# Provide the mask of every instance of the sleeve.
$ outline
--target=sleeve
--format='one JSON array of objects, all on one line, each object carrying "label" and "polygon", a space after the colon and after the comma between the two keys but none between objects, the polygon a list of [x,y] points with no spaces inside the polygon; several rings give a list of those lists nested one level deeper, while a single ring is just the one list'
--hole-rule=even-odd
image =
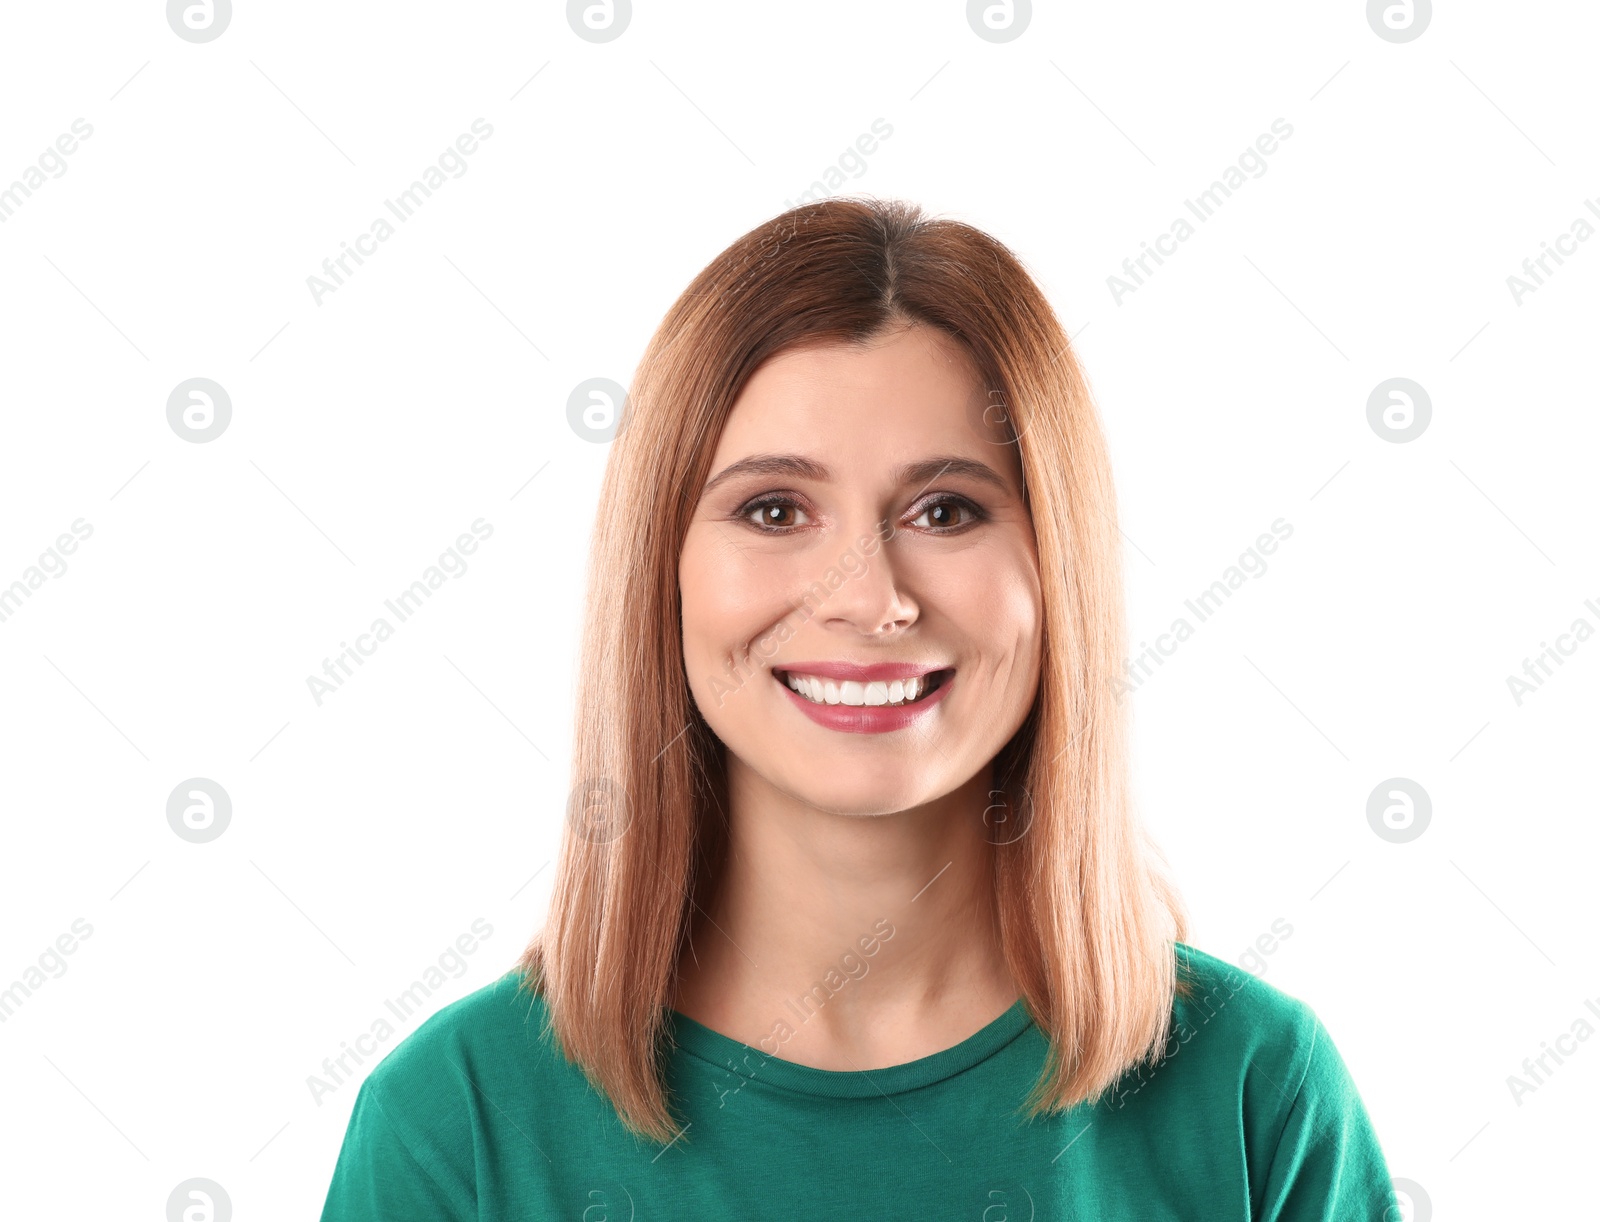
[{"label": "sleeve", "polygon": [[370,1077],[360,1088],[338,1158],[319,1222],[474,1222],[478,1214],[474,1201],[461,1199],[461,1190],[451,1191],[425,1166],[385,1109]]},{"label": "sleeve", "polygon": [[1311,1046],[1305,1069],[1271,1156],[1257,1219],[1263,1222],[1401,1222],[1403,1217],[1384,1155],[1369,1116],[1345,1064],[1320,1020],[1312,1013]]}]

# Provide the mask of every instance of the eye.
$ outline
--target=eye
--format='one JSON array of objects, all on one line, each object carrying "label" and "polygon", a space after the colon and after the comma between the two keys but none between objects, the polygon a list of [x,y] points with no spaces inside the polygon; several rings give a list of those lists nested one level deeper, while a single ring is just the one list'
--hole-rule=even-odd
[{"label": "eye", "polygon": [[759,530],[771,533],[784,533],[802,524],[794,520],[794,516],[802,513],[796,501],[786,495],[771,494],[748,502],[738,511],[737,516],[740,520],[748,522]]},{"label": "eye", "polygon": [[[784,534],[810,523],[797,500],[789,494],[773,493],[749,501],[738,510],[735,516],[763,533]],[[935,534],[956,533],[989,517],[984,510],[966,498],[953,495],[941,495],[930,499],[912,521],[912,525],[920,525],[922,519],[929,519],[925,528]]]},{"label": "eye", "polygon": [[[972,523],[984,520],[987,516],[984,511],[966,498],[954,496],[940,496],[928,502],[913,521],[913,526],[923,519],[937,514],[937,520],[930,520],[929,527],[937,533],[952,533]],[[959,520],[959,514],[964,511],[971,516],[965,523]]]}]

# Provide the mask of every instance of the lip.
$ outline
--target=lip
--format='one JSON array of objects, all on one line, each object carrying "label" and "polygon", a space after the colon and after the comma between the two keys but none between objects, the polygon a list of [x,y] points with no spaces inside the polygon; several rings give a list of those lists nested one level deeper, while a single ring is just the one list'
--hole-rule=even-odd
[{"label": "lip", "polygon": [[902,680],[953,668],[944,666],[903,662],[883,662],[868,664],[844,662],[806,661],[785,664],[782,668],[774,668],[775,675],[792,674],[812,675],[839,680],[851,680],[860,682]]},{"label": "lip", "polygon": [[[930,714],[951,688],[956,678],[955,668],[930,666],[908,663],[881,663],[863,666],[849,663],[799,663],[771,670],[772,675],[784,696],[814,722],[828,729],[846,733],[885,733],[910,727],[917,720]],[[793,673],[864,682],[918,677],[937,672],[945,673],[945,678],[930,694],[912,704],[897,706],[857,706],[816,704],[787,687],[786,674]]]}]

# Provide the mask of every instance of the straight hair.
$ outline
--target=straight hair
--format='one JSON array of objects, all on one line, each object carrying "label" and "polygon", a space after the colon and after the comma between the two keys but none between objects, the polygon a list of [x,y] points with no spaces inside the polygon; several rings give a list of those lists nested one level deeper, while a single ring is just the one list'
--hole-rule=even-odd
[{"label": "straight hair", "polygon": [[1132,809],[1124,697],[1124,613],[1120,539],[1109,454],[1092,396],[1059,320],[1020,260],[993,236],[905,201],[835,197],[789,209],[738,238],[703,269],[664,315],[639,364],[608,455],[590,549],[569,803],[547,919],[519,958],[523,986],[546,999],[545,1029],[635,1134],[666,1145],[679,1133],[663,1078],[679,953],[725,859],[727,824],[723,749],[692,700],[683,661],[677,563],[723,426],[748,378],[769,358],[801,343],[863,344],[900,325],[936,326],[965,346],[986,384],[988,422],[1001,424],[1019,451],[1041,568],[1043,643],[1038,694],[1023,724],[992,763],[1009,833],[994,849],[994,885],[1004,959],[1050,1049],[1039,1079],[1021,1105],[1030,1116],[1100,1098],[1130,1068],[1159,1061],[1170,1033],[1174,996],[1190,987],[1176,967],[1175,943],[1187,939],[1187,914],[1164,857]]}]

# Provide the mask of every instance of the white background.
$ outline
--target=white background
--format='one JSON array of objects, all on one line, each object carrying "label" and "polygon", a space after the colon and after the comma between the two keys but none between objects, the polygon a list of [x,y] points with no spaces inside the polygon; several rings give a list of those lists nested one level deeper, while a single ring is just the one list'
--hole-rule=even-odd
[{"label": "white background", "polygon": [[[0,988],[83,917],[94,932],[0,1027],[8,1206],[17,1216],[163,1218],[172,1187],[195,1175],[223,1184],[239,1219],[316,1216],[356,1086],[314,1102],[306,1082],[481,916],[494,928],[429,1011],[501,974],[543,918],[567,792],[574,667],[587,539],[607,450],[568,428],[567,394],[593,376],[624,383],[665,308],[717,250],[794,199],[881,117],[894,129],[842,191],[906,198],[994,233],[1033,271],[1073,335],[1110,433],[1123,516],[1132,639],[1151,639],[1281,516],[1294,534],[1134,695],[1139,799],[1186,888],[1198,946],[1234,960],[1281,917],[1294,929],[1264,960],[1263,977],[1317,1009],[1359,1084],[1394,1174],[1421,1187],[1413,1218],[1492,1219],[1591,1212],[1600,1039],[1587,1042],[1518,1105],[1506,1080],[1600,1002],[1594,946],[1596,639],[1518,705],[1506,679],[1580,617],[1599,628],[1593,362],[1600,241],[1588,241],[1519,303],[1506,281],[1600,197],[1592,71],[1599,17],[1589,4],[1446,4],[1413,42],[1380,39],[1359,2],[1048,6],[1010,43],[980,39],[959,3],[639,4],[616,41],[581,40],[558,5],[239,4],[214,42],[187,43],[145,2],[7,6],[0,38],[0,184],[14,180],[81,117],[94,131],[0,226],[0,586],[16,580],[80,517],[94,532],[0,627],[5,766]],[[494,531],[454,578],[319,707],[305,681],[481,516]],[[480,117],[494,132],[413,218],[319,305],[306,282]],[[1281,117],[1294,134],[1144,285],[1117,302],[1106,281]],[[187,844],[166,823],[167,795],[189,777],[213,778],[232,796],[232,823],[213,843]],[[1432,797],[1432,823],[1411,843],[1388,843],[1367,824],[1367,795],[1390,777],[1412,778]],[[167,394],[193,376],[225,386],[233,415],[221,437],[195,445],[168,427]],[[1368,426],[1368,393],[1392,376],[1425,386],[1433,416],[1420,438],[1397,445]]]}]

